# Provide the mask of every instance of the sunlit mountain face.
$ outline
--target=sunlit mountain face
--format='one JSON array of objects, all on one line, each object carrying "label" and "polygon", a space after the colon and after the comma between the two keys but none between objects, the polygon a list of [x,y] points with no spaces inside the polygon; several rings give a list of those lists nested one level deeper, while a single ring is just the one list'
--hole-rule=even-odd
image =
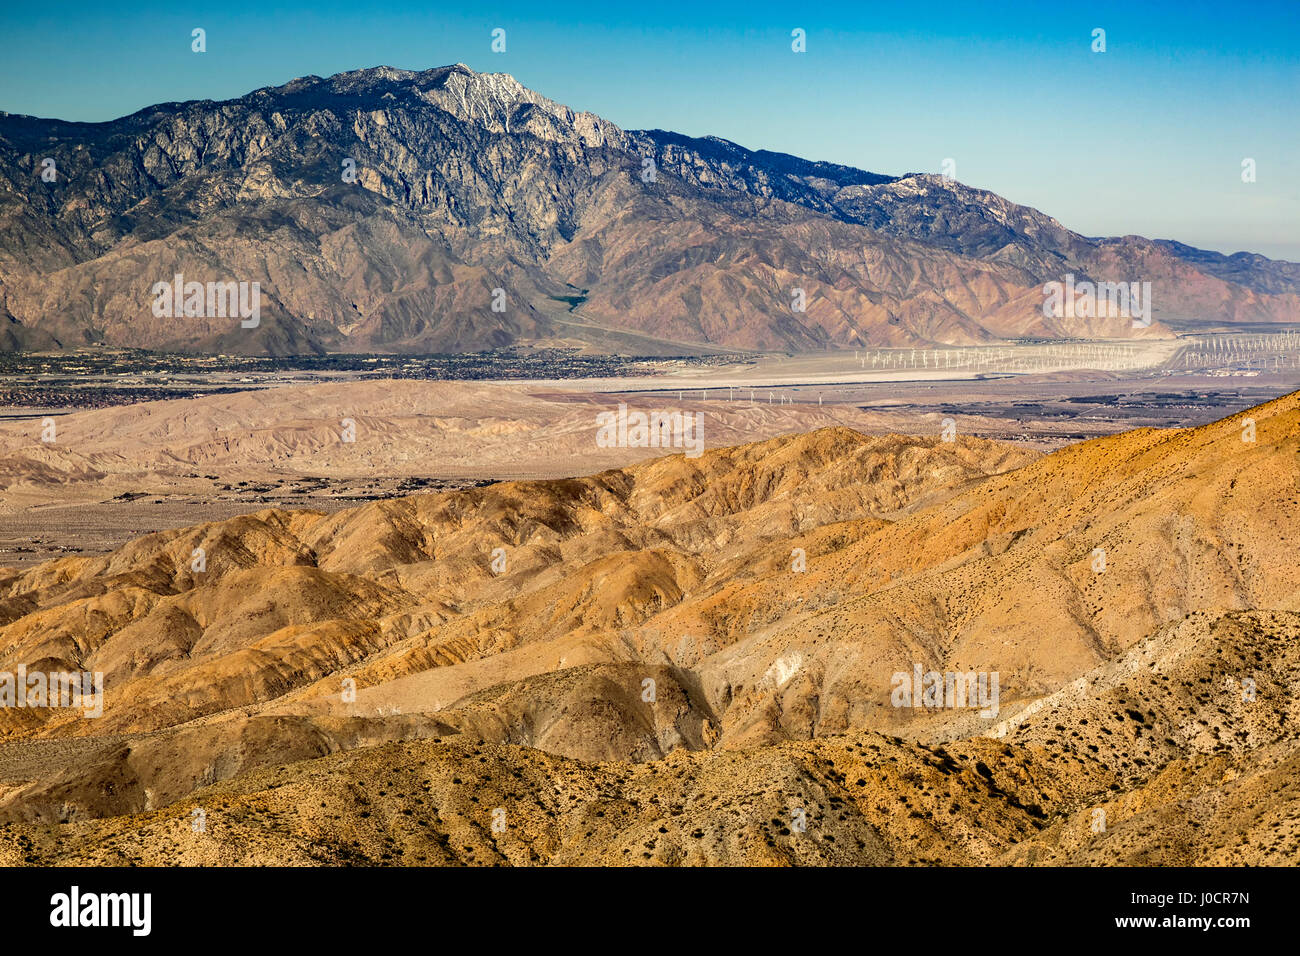
[{"label": "sunlit mountain face", "polygon": [[[277,355],[334,352],[453,352],[561,340],[626,352],[713,347],[802,351],[869,346],[967,345],[1016,338],[1152,337],[1212,325],[1300,321],[1300,266],[1244,254],[1228,257],[1171,242],[1080,237],[1043,213],[937,175],[890,176],[656,130],[630,131],[547,99],[504,74],[482,74],[458,65],[418,73],[380,67],[258,90],[237,100],[162,104],[112,122],[86,124],[0,116],[0,344],[7,349],[147,344],[169,350]],[[1080,301],[1047,306],[1044,285],[1068,282]],[[1148,304],[1128,299],[1147,282]]]}]

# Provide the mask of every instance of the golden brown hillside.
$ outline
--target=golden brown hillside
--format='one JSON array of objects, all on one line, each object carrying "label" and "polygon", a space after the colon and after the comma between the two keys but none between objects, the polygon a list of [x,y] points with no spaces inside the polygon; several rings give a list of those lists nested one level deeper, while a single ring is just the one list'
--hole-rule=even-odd
[{"label": "golden brown hillside", "polygon": [[[579,479],[519,482],[380,501],[332,514],[272,510],[145,537],[101,558],[67,558],[0,574],[0,669],[102,671],[106,689],[103,717],[44,707],[0,709],[0,820],[8,821],[9,862],[68,860],[172,862],[713,862],[778,863],[1293,862],[1296,648],[1300,612],[1300,394],[1199,429],[1127,432],[1042,456],[978,439],[870,437],[842,427],[643,463]],[[928,672],[997,675],[996,714],[971,706],[895,706],[895,675]],[[202,806],[214,825],[197,841],[184,821]],[[507,829],[491,830],[495,808],[505,808]],[[791,830],[794,810],[804,810],[808,831]]]}]

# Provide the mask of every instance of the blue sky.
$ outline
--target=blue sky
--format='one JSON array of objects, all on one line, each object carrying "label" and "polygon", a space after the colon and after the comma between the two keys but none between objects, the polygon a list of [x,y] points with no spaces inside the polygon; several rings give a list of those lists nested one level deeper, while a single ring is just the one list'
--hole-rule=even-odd
[{"label": "blue sky", "polygon": [[[387,2],[249,4],[234,0],[220,4],[11,3],[0,14],[0,110],[86,121],[109,119],[169,99],[228,98],[307,74],[325,75],[380,63],[418,70],[460,61],[478,70],[509,72],[542,94],[631,128],[660,127],[890,173],[939,172],[944,158],[954,159],[958,179],[1041,209],[1088,235],[1142,234],[1229,252],[1245,249],[1300,262],[1300,4],[1297,0],[1101,2],[774,3],[494,3],[485,5]],[[190,52],[190,30],[207,30],[208,53]],[[507,52],[490,52],[490,32],[506,28]],[[807,53],[792,53],[790,32],[805,29]],[[1255,159],[1257,182],[1241,182],[1241,162]],[[1091,52],[1093,29],[1106,30],[1106,53]]]}]

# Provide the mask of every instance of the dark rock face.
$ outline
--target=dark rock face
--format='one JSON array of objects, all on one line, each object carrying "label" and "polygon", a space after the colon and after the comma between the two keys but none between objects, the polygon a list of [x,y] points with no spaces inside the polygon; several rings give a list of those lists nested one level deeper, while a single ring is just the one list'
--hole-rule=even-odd
[{"label": "dark rock face", "polygon": [[[1157,334],[1181,321],[1294,321],[1300,317],[1300,267],[1255,256],[1224,257],[1169,242],[1085,239],[1037,211],[936,176],[893,177],[662,131],[629,131],[546,99],[503,74],[478,74],[458,65],[416,73],[381,67],[259,90],[235,101],[162,104],[110,123],[84,124],[0,114],[0,349],[66,347],[98,342],[190,351],[285,354],[334,351],[468,351],[526,341],[582,341],[625,352],[694,344],[784,349],[976,342],[1011,335],[1137,334],[1125,319],[1092,320],[1086,327],[1042,317],[1042,283],[1070,273],[1103,281],[1153,281]],[[251,328],[229,315],[157,315],[153,287],[180,274],[187,283],[258,283],[261,315]],[[793,310],[794,289],[804,289],[806,311]]]}]

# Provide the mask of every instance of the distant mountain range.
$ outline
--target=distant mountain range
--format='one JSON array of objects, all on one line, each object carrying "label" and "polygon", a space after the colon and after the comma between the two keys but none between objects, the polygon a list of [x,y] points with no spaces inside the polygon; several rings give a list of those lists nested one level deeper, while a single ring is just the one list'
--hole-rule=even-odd
[{"label": "distant mountain range", "polygon": [[[1163,240],[1083,237],[1038,211],[936,175],[890,176],[658,130],[631,131],[546,99],[504,74],[479,74],[459,64],[420,73],[379,67],[258,90],[235,101],[164,103],[112,122],[83,124],[0,113],[0,350],[75,347],[98,343],[201,352],[289,354],[337,352],[457,352],[515,344],[570,342],[640,354],[703,348],[797,350],[985,342],[1004,338],[1168,335],[1176,329],[1300,321],[1300,265],[1242,253],[1230,257]],[[1151,282],[1154,322],[1140,329],[1125,315],[1045,317],[1043,284],[1069,276],[1083,282]],[[197,283],[256,283],[261,302],[254,328],[231,314],[159,315],[155,287],[178,276]]]}]

